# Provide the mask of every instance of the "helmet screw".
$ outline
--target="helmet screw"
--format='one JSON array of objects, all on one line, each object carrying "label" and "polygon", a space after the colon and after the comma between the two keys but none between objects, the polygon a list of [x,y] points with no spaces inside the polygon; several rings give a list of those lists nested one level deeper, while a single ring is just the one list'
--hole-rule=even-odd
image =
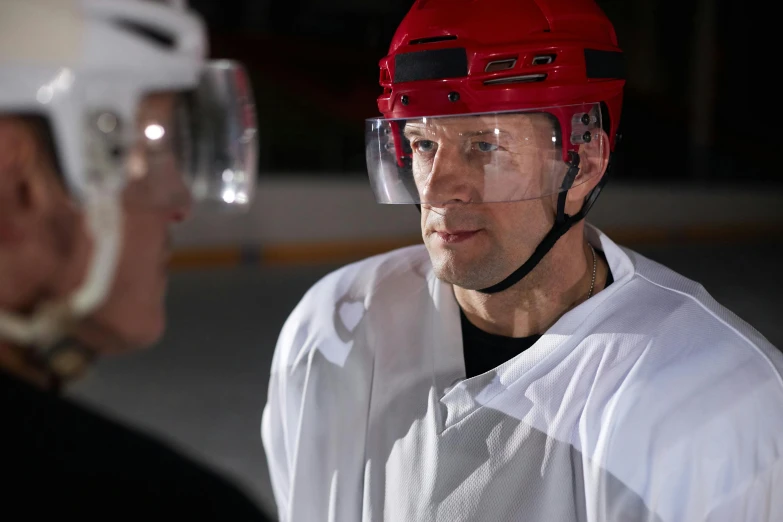
[{"label": "helmet screw", "polygon": [[409,99],[407,95],[402,95],[400,98],[400,100],[402,104],[407,106],[409,103]]},{"label": "helmet screw", "polygon": [[448,94],[448,98],[450,102],[456,102],[460,100],[460,96],[458,92],[451,92]]},{"label": "helmet screw", "polygon": [[585,143],[589,143],[591,141],[592,137],[590,132],[589,131],[584,133],[582,138]]},{"label": "helmet screw", "polygon": [[585,125],[589,125],[590,121],[590,117],[587,113],[583,114],[581,118],[581,122]]}]

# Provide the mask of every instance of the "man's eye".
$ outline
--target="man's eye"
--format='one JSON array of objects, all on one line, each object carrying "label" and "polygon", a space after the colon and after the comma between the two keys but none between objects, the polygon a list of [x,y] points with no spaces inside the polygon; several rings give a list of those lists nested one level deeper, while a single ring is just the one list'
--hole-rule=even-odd
[{"label": "man's eye", "polygon": [[414,143],[414,147],[416,150],[424,153],[431,152],[435,149],[435,142],[430,140],[419,140]]},{"label": "man's eye", "polygon": [[482,142],[477,142],[476,145],[478,149],[482,152],[491,152],[495,151],[500,147],[496,144],[491,143],[487,142]]}]

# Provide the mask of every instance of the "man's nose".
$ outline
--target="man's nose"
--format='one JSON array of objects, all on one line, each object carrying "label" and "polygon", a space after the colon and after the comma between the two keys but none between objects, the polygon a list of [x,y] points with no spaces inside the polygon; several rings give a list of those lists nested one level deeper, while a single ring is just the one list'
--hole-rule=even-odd
[{"label": "man's nose", "polygon": [[440,205],[471,202],[475,199],[476,193],[475,189],[471,184],[470,168],[466,163],[460,151],[455,147],[448,147],[442,146],[437,151],[429,172],[420,187],[421,203],[425,204]]}]

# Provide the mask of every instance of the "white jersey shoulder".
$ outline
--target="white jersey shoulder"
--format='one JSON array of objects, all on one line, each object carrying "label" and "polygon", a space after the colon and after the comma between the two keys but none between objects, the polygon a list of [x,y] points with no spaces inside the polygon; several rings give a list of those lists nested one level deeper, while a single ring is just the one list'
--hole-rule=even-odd
[{"label": "white jersey shoulder", "polygon": [[426,291],[426,279],[430,276],[431,264],[424,245],[414,245],[371,257],[345,266],[326,275],[309,289],[289,316],[279,338],[273,370],[290,367],[303,362],[307,352],[315,347],[319,347],[329,361],[336,362],[344,358],[346,345],[333,350],[328,349],[336,342],[341,345],[340,337],[354,330],[366,311],[379,299],[393,305],[404,306],[406,297]]},{"label": "white jersey shoulder", "polygon": [[[616,391],[607,403],[605,446],[596,456],[605,468],[633,491],[641,492],[645,501],[663,520],[772,520],[783,519],[783,503],[766,502],[783,481],[783,355],[751,326],[714,300],[704,287],[630,250],[623,250],[634,268],[633,275],[600,312],[602,325],[595,330],[613,333],[606,338],[624,339],[633,350],[632,363],[625,366],[623,377],[615,382]],[[699,495],[704,502],[686,501]],[[627,342],[635,336],[639,342]]]}]

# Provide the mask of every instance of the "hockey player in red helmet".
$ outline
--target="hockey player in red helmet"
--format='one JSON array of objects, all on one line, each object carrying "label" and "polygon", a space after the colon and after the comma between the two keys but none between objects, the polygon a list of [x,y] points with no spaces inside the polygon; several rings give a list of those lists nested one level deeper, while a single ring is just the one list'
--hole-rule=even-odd
[{"label": "hockey player in red helmet", "polygon": [[617,140],[624,80],[623,56],[611,23],[592,0],[418,0],[404,19],[380,68],[380,117],[366,121],[366,154],[371,185],[379,203],[419,205],[424,245],[399,250],[344,267],[321,280],[307,293],[286,322],[277,345],[262,432],[281,520],[290,521],[737,521],[783,521],[783,356],[752,328],[715,302],[701,286],[617,244],[583,220],[608,177]]}]

